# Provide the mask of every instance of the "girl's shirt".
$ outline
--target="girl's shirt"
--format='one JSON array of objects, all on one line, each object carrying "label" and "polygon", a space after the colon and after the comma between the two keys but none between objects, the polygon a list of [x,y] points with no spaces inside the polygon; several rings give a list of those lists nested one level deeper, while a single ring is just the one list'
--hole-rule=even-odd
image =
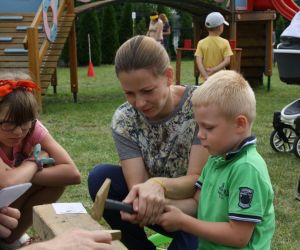
[{"label": "girl's shirt", "polygon": [[113,136],[120,159],[123,160],[142,157],[147,170],[151,176],[175,177],[185,175],[188,167],[188,160],[192,144],[201,144],[197,137],[198,127],[195,121],[192,109],[191,96],[196,87],[192,86],[186,86],[184,94],[176,108],[165,118],[159,121],[150,121],[141,113],[135,109],[127,102],[120,106],[116,111],[112,120],[112,128]]},{"label": "girl's shirt", "polygon": [[[153,22],[151,21],[149,25],[149,36],[153,38],[157,41],[162,41],[163,39],[163,24],[161,20],[159,18],[157,22]],[[157,31],[161,30],[160,31],[160,32]]]},{"label": "girl's shirt", "polygon": [[0,157],[7,165],[11,167],[15,167],[19,165],[22,161],[30,156],[35,145],[41,142],[48,133],[48,131],[38,119],[35,124],[35,126],[30,136],[25,138],[22,143],[13,147],[13,159],[9,159],[9,158],[4,152],[0,147]]}]

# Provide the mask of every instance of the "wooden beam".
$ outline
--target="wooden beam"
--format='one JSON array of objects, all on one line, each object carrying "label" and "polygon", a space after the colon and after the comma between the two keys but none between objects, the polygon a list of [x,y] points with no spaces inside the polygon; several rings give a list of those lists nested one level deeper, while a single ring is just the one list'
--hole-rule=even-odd
[{"label": "wooden beam", "polygon": [[121,238],[121,232],[118,230],[108,230],[103,227],[99,223],[92,219],[90,215],[86,213],[84,214],[56,214],[52,204],[33,206],[33,226],[35,230],[39,236],[42,240],[48,240],[60,235],[67,231],[72,229],[79,228],[86,230],[102,230],[111,234],[113,239],[112,243],[113,249],[118,250],[126,250],[127,248],[119,241]]},{"label": "wooden beam", "polygon": [[275,20],[276,18],[276,12],[274,11],[257,11],[255,12],[237,12],[235,16],[235,21],[239,22],[246,21],[262,21]]}]

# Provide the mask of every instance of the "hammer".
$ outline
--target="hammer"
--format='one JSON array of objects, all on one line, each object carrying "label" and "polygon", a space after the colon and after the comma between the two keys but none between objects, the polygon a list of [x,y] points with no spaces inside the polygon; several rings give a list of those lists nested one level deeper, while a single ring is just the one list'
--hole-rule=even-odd
[{"label": "hammer", "polygon": [[108,199],[107,198],[109,190],[111,183],[111,181],[108,177],[104,182],[99,190],[96,195],[95,201],[92,208],[91,215],[96,221],[99,221],[102,217],[104,209],[109,209],[119,211],[123,211],[129,213],[134,213],[133,206],[130,204],[114,200]]}]

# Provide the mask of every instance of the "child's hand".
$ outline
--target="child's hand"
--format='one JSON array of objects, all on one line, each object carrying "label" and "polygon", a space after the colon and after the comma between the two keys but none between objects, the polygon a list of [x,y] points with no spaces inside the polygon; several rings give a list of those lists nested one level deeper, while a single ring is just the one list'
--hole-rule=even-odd
[{"label": "child's hand", "polygon": [[165,230],[171,232],[181,230],[181,225],[183,220],[184,214],[181,210],[173,206],[166,206],[165,209],[165,213],[164,213],[160,216],[158,220],[158,224],[162,226]]}]

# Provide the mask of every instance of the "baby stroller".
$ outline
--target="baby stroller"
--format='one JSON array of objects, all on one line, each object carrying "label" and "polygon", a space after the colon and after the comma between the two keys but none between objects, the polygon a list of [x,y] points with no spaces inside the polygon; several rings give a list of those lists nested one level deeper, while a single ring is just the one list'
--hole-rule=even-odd
[{"label": "baby stroller", "polygon": [[[270,143],[273,149],[278,152],[294,152],[295,155],[300,158],[300,99],[298,99],[285,106],[281,112],[274,112],[273,123],[274,130],[271,134],[270,139]],[[280,38],[281,42],[274,52],[275,58],[277,62],[280,80],[288,84],[296,84],[300,85],[300,75],[299,64],[294,62],[300,62],[300,11],[294,17],[290,25],[285,29]]]},{"label": "baby stroller", "polygon": [[295,155],[300,158],[300,99],[297,99],[283,108],[282,112],[274,112],[273,119],[273,125],[274,129],[270,137],[270,143],[273,149],[278,152],[294,152]]}]

